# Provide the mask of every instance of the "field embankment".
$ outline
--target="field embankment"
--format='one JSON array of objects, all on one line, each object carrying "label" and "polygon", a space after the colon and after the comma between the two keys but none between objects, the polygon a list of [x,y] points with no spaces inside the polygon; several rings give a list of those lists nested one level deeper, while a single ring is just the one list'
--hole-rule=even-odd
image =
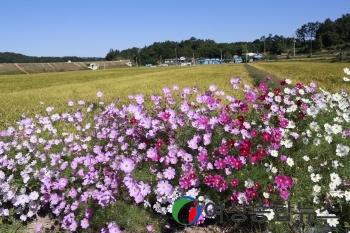
[{"label": "field embankment", "polygon": [[124,60],[122,61],[110,61],[88,62],[69,62],[47,63],[0,63],[0,75],[9,74],[27,74],[40,73],[57,72],[80,71],[85,70],[89,70],[88,66],[91,63],[95,63],[101,69],[108,69],[124,67],[128,67],[127,63],[130,61]]}]

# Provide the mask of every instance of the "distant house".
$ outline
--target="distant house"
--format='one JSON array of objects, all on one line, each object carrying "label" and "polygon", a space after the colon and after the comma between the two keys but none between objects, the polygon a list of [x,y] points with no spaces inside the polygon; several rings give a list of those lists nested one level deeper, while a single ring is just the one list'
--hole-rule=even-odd
[{"label": "distant house", "polygon": [[245,59],[246,56],[248,56],[249,61],[254,61],[261,60],[263,57],[263,55],[258,53],[245,53],[241,55],[243,56],[242,57]]}]

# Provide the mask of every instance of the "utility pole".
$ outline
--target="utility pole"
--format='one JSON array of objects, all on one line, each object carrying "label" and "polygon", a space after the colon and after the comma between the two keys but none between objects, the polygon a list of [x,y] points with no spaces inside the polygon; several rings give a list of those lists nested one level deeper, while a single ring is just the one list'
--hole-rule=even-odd
[{"label": "utility pole", "polygon": [[248,48],[246,43],[246,63],[248,63]]},{"label": "utility pole", "polygon": [[175,62],[177,67],[177,51],[175,47],[175,51],[176,61]]},{"label": "utility pole", "polygon": [[294,53],[294,54],[293,54],[295,58],[295,45],[296,42],[295,37],[293,41],[294,45],[293,47]]},{"label": "utility pole", "polygon": [[221,60],[220,63],[222,60],[222,48],[221,51]]},{"label": "utility pole", "polygon": [[313,34],[311,31],[309,35],[310,39],[310,56],[312,56],[312,44]]}]

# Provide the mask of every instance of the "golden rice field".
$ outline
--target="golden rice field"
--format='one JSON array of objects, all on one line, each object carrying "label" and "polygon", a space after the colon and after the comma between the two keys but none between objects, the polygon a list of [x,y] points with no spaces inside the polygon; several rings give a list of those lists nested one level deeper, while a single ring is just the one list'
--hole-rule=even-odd
[{"label": "golden rice field", "polygon": [[[57,112],[63,112],[67,107],[67,101],[72,100],[76,101],[81,100],[97,102],[96,92],[100,91],[104,92],[103,100],[107,103],[120,98],[121,102],[127,102],[127,95],[141,93],[146,95],[161,94],[162,87],[177,84],[180,88],[198,86],[202,91],[211,84],[215,84],[221,89],[226,91],[231,90],[230,77],[242,77],[245,83],[252,84],[253,80],[249,76],[244,64],[225,64],[223,65],[215,65],[184,67],[179,67],[135,68],[137,67],[104,70],[33,74],[0,75],[0,129],[12,125],[21,117],[22,113],[32,116],[36,113],[43,113],[47,106],[54,106]],[[341,87],[350,92],[350,84],[341,80],[344,76],[343,69],[348,64],[344,63],[330,63],[275,62],[271,63],[250,63],[250,65],[282,78],[290,78],[294,81],[299,81],[307,83],[315,80],[320,86],[332,91],[339,91]]]},{"label": "golden rice field", "polygon": [[128,101],[128,94],[137,94],[141,93],[146,95],[157,94],[161,94],[164,86],[172,86],[176,83],[180,88],[198,86],[200,90],[207,89],[210,84],[214,84],[223,90],[233,90],[229,81],[231,77],[243,77],[245,83],[252,84],[244,65],[218,65],[216,66],[179,67],[135,68],[125,68],[105,70],[83,71],[56,73],[35,74],[5,75],[0,75],[0,129],[13,124],[21,117],[22,113],[32,116],[36,113],[43,113],[47,106],[54,106],[59,113],[68,107],[67,103],[70,99],[75,101],[82,100],[96,102],[97,98],[96,94],[99,90],[104,93],[102,100],[106,103],[114,101],[118,98],[123,102]]}]

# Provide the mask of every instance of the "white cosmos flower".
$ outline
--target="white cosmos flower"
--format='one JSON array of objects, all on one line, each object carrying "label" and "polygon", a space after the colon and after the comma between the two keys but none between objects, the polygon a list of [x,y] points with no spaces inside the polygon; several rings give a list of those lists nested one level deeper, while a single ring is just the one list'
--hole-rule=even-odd
[{"label": "white cosmos flower", "polygon": [[292,82],[292,80],[288,78],[286,80],[285,78],[285,82],[288,84],[291,84]]},{"label": "white cosmos flower", "polygon": [[269,221],[273,219],[274,219],[275,214],[273,210],[271,209],[265,209],[265,211],[271,211],[268,213],[263,213],[267,218]]},{"label": "white cosmos flower", "polygon": [[305,155],[306,156],[301,157],[306,161],[309,161],[311,159],[309,157]]},{"label": "white cosmos flower", "polygon": [[330,144],[331,143],[333,139],[332,136],[328,135],[326,137],[325,135],[325,140]]},{"label": "white cosmos flower", "polygon": [[316,184],[316,185],[313,186],[313,190],[315,194],[316,192],[316,194],[320,192],[321,190],[321,186],[320,186]]},{"label": "white cosmos flower", "polygon": [[289,93],[290,95],[290,88],[285,87],[287,88],[284,89],[284,93],[288,95]]},{"label": "white cosmos flower", "polygon": [[310,123],[310,129],[316,132],[317,132],[321,129],[320,128],[317,122],[314,121]]},{"label": "white cosmos flower", "polygon": [[337,197],[342,198],[344,196],[344,192],[343,192],[340,190],[333,190],[335,191],[330,191],[330,195],[333,197]]},{"label": "white cosmos flower", "polygon": [[337,124],[335,124],[332,126],[332,130],[333,134],[337,134],[342,132],[342,126]]},{"label": "white cosmos flower", "polygon": [[338,102],[339,101],[343,98],[341,95],[342,94],[336,93],[332,95],[333,99],[333,100]]},{"label": "white cosmos flower", "polygon": [[307,110],[308,111],[306,111],[308,115],[315,117],[319,112],[319,108],[318,108],[314,106],[310,106]]},{"label": "white cosmos flower", "polygon": [[309,143],[309,139],[305,137],[304,136],[302,140],[304,144],[308,144]]},{"label": "white cosmos flower", "polygon": [[339,164],[340,163],[336,160],[332,161],[332,167],[336,169],[338,168]]},{"label": "white cosmos flower", "polygon": [[313,141],[313,144],[316,146],[320,145],[321,140],[319,138],[315,138]]},{"label": "white cosmos flower", "polygon": [[254,181],[252,179],[248,178],[245,182],[245,187],[248,188],[252,188],[254,185]]},{"label": "white cosmos flower", "polygon": [[281,145],[283,145],[287,148],[289,148],[293,147],[293,142],[291,140],[287,139],[288,140],[283,140],[281,141]]},{"label": "white cosmos flower", "polygon": [[330,174],[331,182],[332,182],[337,186],[341,184],[341,180],[338,174],[333,172],[333,173]]},{"label": "white cosmos flower", "polygon": [[294,164],[294,160],[291,158],[287,158],[286,162],[288,166],[292,167]]},{"label": "white cosmos flower", "polygon": [[332,182],[331,183],[330,181],[329,186],[330,191],[334,191],[336,188],[336,184]]},{"label": "white cosmos flower", "polygon": [[346,77],[343,77],[343,80],[347,82],[349,82],[350,80],[350,78]]},{"label": "white cosmos flower", "polygon": [[[338,218],[327,218],[327,222],[330,227],[336,227],[339,223]],[[328,214],[330,215],[326,215],[329,216],[337,216],[334,214]]]},{"label": "white cosmos flower", "polygon": [[272,167],[271,172],[275,174],[276,172],[277,174],[278,170],[276,167]]},{"label": "white cosmos flower", "polygon": [[308,171],[309,173],[313,173],[314,172],[314,168],[310,165],[309,167],[308,165]]},{"label": "white cosmos flower", "polygon": [[344,195],[346,201],[350,201],[350,191],[346,191],[345,190]]},{"label": "white cosmos flower", "polygon": [[324,124],[325,131],[329,134],[332,134],[333,133],[332,126],[330,124],[326,123],[327,124]]},{"label": "white cosmos flower", "polygon": [[344,73],[348,75],[350,75],[350,69],[346,67],[346,68],[343,69]]},{"label": "white cosmos flower", "polygon": [[311,180],[314,182],[317,182],[321,180],[322,178],[323,177],[319,174],[312,173],[310,176],[311,176]]},{"label": "white cosmos flower", "polygon": [[237,199],[238,199],[238,203],[241,204],[242,204],[247,201],[247,198],[245,194],[243,193],[239,193]]},{"label": "white cosmos flower", "polygon": [[342,157],[346,156],[349,153],[350,149],[348,146],[345,146],[341,144],[337,144],[336,153],[337,156]]},{"label": "white cosmos flower", "polygon": [[278,151],[276,150],[271,150],[270,155],[274,157],[277,157],[278,155]]}]

